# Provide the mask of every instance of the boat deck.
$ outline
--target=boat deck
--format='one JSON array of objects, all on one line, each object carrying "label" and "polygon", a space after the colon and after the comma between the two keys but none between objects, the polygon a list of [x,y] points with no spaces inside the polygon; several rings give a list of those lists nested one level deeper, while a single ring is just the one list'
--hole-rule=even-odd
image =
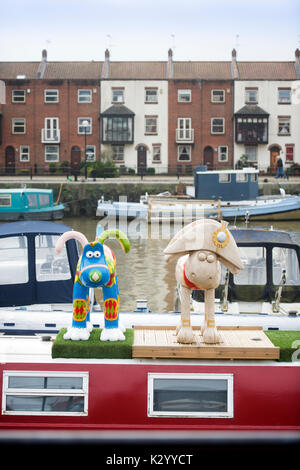
[{"label": "boat deck", "polygon": [[209,345],[203,342],[203,338],[200,334],[200,327],[194,327],[194,343],[190,344],[180,344],[176,342],[175,327],[167,326],[136,326],[134,329],[134,341],[131,355],[135,358],[141,357],[146,358],[164,358],[219,359],[253,359],[274,360],[279,359],[280,353],[280,348],[275,347],[263,331],[262,327],[252,326],[245,327],[241,326],[234,327],[230,326],[217,327],[221,337],[221,343]]}]

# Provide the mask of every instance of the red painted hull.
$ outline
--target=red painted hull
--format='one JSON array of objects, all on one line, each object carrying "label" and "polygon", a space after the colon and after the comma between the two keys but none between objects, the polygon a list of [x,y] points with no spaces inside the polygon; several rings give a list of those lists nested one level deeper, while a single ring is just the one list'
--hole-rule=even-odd
[{"label": "red painted hull", "polygon": [[[0,370],[1,390],[3,370],[28,371],[83,371],[89,373],[88,416],[26,416],[0,415],[0,430],[6,430],[53,430],[57,429],[66,430],[185,430],[191,431],[212,430],[300,430],[300,367],[288,363],[282,364],[273,363],[261,365],[229,362],[220,364],[208,364],[170,363],[152,361],[126,361],[91,364],[66,362],[62,363],[13,363],[1,364]],[[147,383],[148,373],[178,373],[233,374],[234,381],[233,406],[233,418],[217,418],[147,417]]]}]

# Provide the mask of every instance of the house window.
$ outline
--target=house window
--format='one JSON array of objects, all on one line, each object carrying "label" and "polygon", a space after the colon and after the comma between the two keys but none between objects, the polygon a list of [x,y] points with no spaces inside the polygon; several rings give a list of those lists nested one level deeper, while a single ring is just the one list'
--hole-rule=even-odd
[{"label": "house window", "polygon": [[160,163],[161,161],[161,145],[159,144],[153,144],[152,149],[152,161]]},{"label": "house window", "polygon": [[291,89],[289,88],[278,88],[278,104],[290,104],[291,102]]},{"label": "house window", "polygon": [[113,161],[118,163],[123,162],[124,162],[124,145],[112,145],[113,157]]},{"label": "house window", "polygon": [[257,147],[255,146],[245,146],[245,154],[247,157],[249,162],[256,162],[257,160]]},{"label": "house window", "polygon": [[103,116],[103,143],[128,143],[133,141],[133,117],[129,116],[113,116],[109,117]]},{"label": "house window", "polygon": [[25,134],[26,132],[26,122],[25,118],[13,118],[12,121],[12,133],[15,134]]},{"label": "house window", "polygon": [[228,161],[228,146],[219,146],[218,149],[218,161],[222,162],[223,161]]},{"label": "house window", "polygon": [[26,97],[25,90],[12,90],[12,102],[15,103],[25,103],[26,99]]},{"label": "house window", "polygon": [[157,88],[149,89],[151,88],[146,88],[145,91],[145,103],[157,103],[158,101],[158,92]]},{"label": "house window", "polygon": [[86,148],[86,158],[88,162],[91,162],[96,161],[96,146],[94,145],[87,145]]},{"label": "house window", "polygon": [[[92,118],[88,117],[81,117],[83,118],[78,118],[78,134],[85,134],[86,131],[86,134],[92,134]],[[84,121],[87,121],[88,125],[87,124],[86,129],[83,125]]]},{"label": "house window", "polygon": [[288,145],[287,143],[286,148],[286,162],[293,162],[294,160],[294,145]]},{"label": "house window", "polygon": [[211,118],[211,133],[214,134],[224,134],[225,132],[225,119],[223,118]]},{"label": "house window", "polygon": [[223,90],[212,90],[211,93],[211,101],[215,103],[224,103],[225,101],[225,91]]},{"label": "house window", "polygon": [[3,371],[3,391],[2,414],[11,415],[23,415],[74,416],[82,416],[88,414],[88,372],[32,371]]},{"label": "house window", "polygon": [[178,102],[191,102],[192,100],[192,91],[189,89],[180,89],[182,90],[178,90]]},{"label": "house window", "polygon": [[268,139],[268,118],[256,117],[248,116],[250,117],[240,117],[236,118],[236,142],[239,143],[257,144],[262,143],[267,143]]},{"label": "house window", "polygon": [[20,146],[20,161],[25,162],[29,162],[30,158],[30,147],[28,146]]},{"label": "house window", "polygon": [[157,134],[157,116],[145,116],[145,135],[150,134]]},{"label": "house window", "polygon": [[245,103],[248,104],[256,104],[258,101],[258,88],[246,88],[245,91]]},{"label": "house window", "polygon": [[169,373],[148,373],[148,416],[158,417],[213,418],[233,418],[233,374]]},{"label": "house window", "polygon": [[92,103],[92,90],[86,89],[79,89],[78,92],[78,103]]},{"label": "house window", "polygon": [[59,92],[58,90],[50,89],[44,91],[44,102],[47,103],[58,103],[59,101]]},{"label": "house window", "polygon": [[291,118],[288,116],[284,117],[283,115],[282,117],[278,117],[278,135],[290,135],[291,122]]},{"label": "house window", "polygon": [[46,117],[44,121],[45,128],[44,135],[45,141],[59,142],[60,133],[59,126],[59,118],[51,117]]},{"label": "house window", "polygon": [[59,146],[57,145],[46,145],[45,148],[45,161],[48,162],[58,162],[59,160]]},{"label": "house window", "polygon": [[[27,236],[17,236],[0,238],[0,285],[19,284],[23,284],[28,283],[29,278],[27,244]],[[0,203],[1,207],[11,207],[11,195],[4,195],[3,193]]]},{"label": "house window", "polygon": [[189,145],[179,145],[178,148],[178,161],[191,161],[191,146]]},{"label": "house window", "polygon": [[192,124],[192,119],[190,118],[178,118],[177,125],[177,140],[180,141],[193,141],[193,129],[191,128]]},{"label": "house window", "polygon": [[[55,254],[55,247],[60,235],[49,235],[51,234],[44,235],[40,234],[35,237],[35,261],[36,277],[38,282],[58,281],[71,279],[71,275],[66,246],[64,245],[59,255]],[[49,194],[39,194],[39,208],[49,206],[50,202],[50,198]]]},{"label": "house window", "polygon": [[124,89],[120,89],[112,88],[112,102],[115,103],[124,103]]}]

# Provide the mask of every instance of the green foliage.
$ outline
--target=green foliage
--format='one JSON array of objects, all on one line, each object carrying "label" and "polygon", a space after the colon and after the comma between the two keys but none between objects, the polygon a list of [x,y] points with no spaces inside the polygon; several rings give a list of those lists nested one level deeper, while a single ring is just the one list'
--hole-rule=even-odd
[{"label": "green foliage", "polygon": [[[269,330],[264,332],[276,347],[280,347],[280,362],[291,362],[293,353],[300,349],[300,331],[291,331],[273,330]],[[297,347],[295,341],[299,341],[299,342]],[[300,352],[298,358],[300,361]]]},{"label": "green foliage", "polygon": [[94,177],[110,178],[117,177],[118,175],[118,169],[114,163],[110,161],[96,161],[98,162],[88,163],[88,172],[89,176]]}]

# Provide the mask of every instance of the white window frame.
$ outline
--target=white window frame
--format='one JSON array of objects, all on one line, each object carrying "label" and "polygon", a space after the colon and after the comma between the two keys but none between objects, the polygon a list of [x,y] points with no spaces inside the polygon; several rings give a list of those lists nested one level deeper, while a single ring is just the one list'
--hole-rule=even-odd
[{"label": "white window frame", "polygon": [[[222,135],[220,134],[225,134],[225,118],[223,117],[212,117],[211,120],[211,134],[217,134]],[[214,131],[214,126],[220,126],[221,124],[214,124],[214,120],[217,120],[215,119],[222,120],[222,127],[222,131]]]},{"label": "white window frame", "polygon": [[[187,144],[180,144],[182,145],[178,145],[177,156],[177,161],[180,162],[190,162],[192,159],[192,150],[191,145]],[[189,149],[189,159],[184,160],[179,158],[181,153],[180,150],[181,147],[185,147]]]},{"label": "white window frame", "polygon": [[[211,102],[216,103],[225,103],[225,90],[221,89],[212,89],[211,92]],[[215,97],[214,93],[217,92],[219,93],[222,92],[222,98],[223,99],[215,99]],[[217,94],[216,96],[221,96],[221,95]]]},{"label": "white window frame", "polygon": [[[158,133],[158,116],[145,116],[145,135],[157,135]],[[149,122],[147,125],[147,121],[149,120],[154,120],[155,122],[154,126],[152,123],[150,126]],[[154,130],[149,130],[149,128],[154,128]],[[148,126],[148,131],[147,129]]]},{"label": "white window frame", "polygon": [[[112,88],[112,103],[123,103],[125,102],[124,91],[125,91],[124,88]],[[117,99],[114,98],[118,97],[117,98]],[[116,92],[116,96],[115,94]]]},{"label": "white window frame", "polygon": [[[30,160],[30,146],[28,145],[21,145],[20,148],[20,162],[29,162]],[[27,150],[27,151],[25,150],[26,148]]]},{"label": "white window frame", "polygon": [[[258,88],[245,88],[245,103],[250,104],[254,104],[258,103]],[[256,95],[252,97],[252,100],[250,95],[254,93]]]},{"label": "white window frame", "polygon": [[[26,134],[26,119],[24,118],[12,118],[12,133],[15,134]],[[19,132],[16,130],[20,127],[24,128],[24,130]],[[16,123],[20,122],[19,123],[19,124]]]},{"label": "white window frame", "polygon": [[82,122],[86,120],[87,121],[89,122],[89,127],[87,127],[86,133],[87,135],[91,135],[92,133],[92,118],[90,117],[78,117],[77,122],[78,123],[77,127],[78,131],[77,129],[79,135],[84,135],[85,133],[84,127],[82,126]]},{"label": "white window frame", "polygon": [[78,103],[92,103],[92,90],[90,89],[78,89],[77,97],[78,101]]},{"label": "white window frame", "polygon": [[[221,162],[227,162],[228,160],[228,146],[224,145],[218,147],[218,161]],[[226,158],[225,159],[220,157],[222,154],[226,155]],[[221,149],[226,149],[225,153],[224,151],[223,153]]]},{"label": "white window frame", "polygon": [[[190,89],[178,89],[177,94],[177,101],[181,103],[188,103],[192,102],[192,90]],[[183,97],[186,96],[186,98]]]},{"label": "white window frame", "polygon": [[[155,163],[161,163],[161,144],[152,144],[152,162]],[[155,156],[157,156],[160,158],[155,158]]]},{"label": "white window frame", "polygon": [[[25,103],[26,101],[26,91],[24,90],[23,90],[16,89],[12,90],[12,102],[15,103]],[[23,93],[18,96],[18,97],[15,95],[17,91],[17,93]]]},{"label": "white window frame", "polygon": [[54,103],[58,103],[59,101],[59,90],[55,89],[45,89],[44,92],[44,102],[49,104]]},{"label": "white window frame", "polygon": [[[86,148],[87,162],[95,162],[96,160],[96,146],[94,145],[87,145]],[[91,154],[90,155],[90,156],[87,155]]]},{"label": "white window frame", "polygon": [[[119,145],[116,144],[111,146],[112,147],[113,157],[113,162],[116,163],[123,163],[125,160],[125,146],[121,144]],[[121,158],[116,158],[120,156]]]},{"label": "white window frame", "polygon": [[[2,414],[9,415],[62,416],[88,416],[88,401],[89,379],[89,372],[49,371],[17,371],[13,370],[5,371],[4,369],[3,374],[2,408]],[[34,411],[6,411],[6,399],[7,395],[17,395],[34,397],[35,396],[83,396],[84,400],[84,412],[66,412]],[[13,388],[8,387],[10,376],[37,377],[82,377],[83,385],[82,389],[61,389]]]},{"label": "white window frame", "polygon": [[[278,98],[277,100],[278,104],[291,104],[291,88],[287,87],[288,88],[278,88]],[[286,99],[280,97],[281,92],[289,92],[289,97],[290,98]]]},{"label": "white window frame", "polygon": [[[176,418],[180,417],[187,418],[233,418],[234,414],[233,387],[233,374],[220,374],[214,373],[210,374],[196,373],[148,373],[148,389],[147,391],[148,417],[164,417],[169,418],[173,417]],[[156,411],[153,409],[154,401],[154,379],[177,379],[182,380],[186,379],[213,380],[227,380],[227,412],[200,412],[168,411]]]},{"label": "white window frame", "polygon": [[45,117],[44,120],[45,137],[47,141],[51,142],[55,142],[54,143],[58,141],[59,133],[59,118],[57,117]]},{"label": "white window frame", "polygon": [[[52,144],[49,144],[45,145],[45,162],[49,163],[54,162],[59,162],[59,145]],[[52,154],[57,156],[56,157],[55,159],[47,159],[47,154],[50,154],[52,153],[48,151],[50,150],[46,150],[50,147],[52,147],[56,149],[56,150],[55,154],[54,151]]]},{"label": "white window frame", "polygon": [[[145,103],[149,103],[156,104],[158,103],[158,89],[156,88],[145,88]],[[150,94],[148,94],[148,92],[153,92]],[[155,93],[155,94],[153,93],[154,91]]]},{"label": "white window frame", "polygon": [[[278,116],[278,136],[290,136],[291,134],[291,116]],[[285,129],[288,129],[287,132],[282,131]]]}]

